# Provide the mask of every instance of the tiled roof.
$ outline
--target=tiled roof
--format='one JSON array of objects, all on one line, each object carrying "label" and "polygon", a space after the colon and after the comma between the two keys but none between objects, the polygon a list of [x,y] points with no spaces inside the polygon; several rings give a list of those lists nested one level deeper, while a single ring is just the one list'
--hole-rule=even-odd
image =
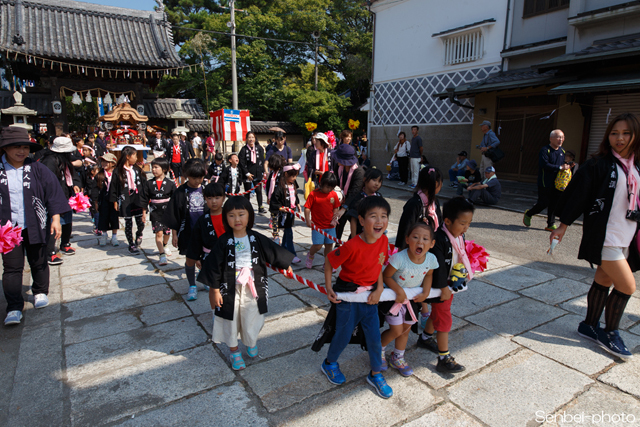
[{"label": "tiled roof", "polygon": [[263,121],[251,120],[251,130],[256,133],[263,134],[270,134],[274,132],[269,130],[270,128],[275,127],[279,127],[283,129],[286,134],[301,134],[301,130],[292,122],[268,121]]},{"label": "tiled roof", "polygon": [[[176,111],[176,98],[162,98],[160,99],[144,99],[143,104],[145,108],[145,115],[151,118],[169,119],[172,113]],[[184,99],[179,101],[181,101],[183,111],[193,116],[194,119],[208,119],[200,104],[194,99]]]},{"label": "tiled roof", "polygon": [[0,0],[0,49],[68,62],[121,67],[130,66],[145,68],[167,68],[181,66],[181,61],[175,50],[170,25],[163,12],[143,11],[99,5],[69,0],[43,0],[39,2],[16,0]]},{"label": "tiled roof", "polygon": [[640,33],[631,35],[627,35],[615,38],[595,41],[592,46],[576,53],[576,56],[579,56],[612,51],[629,48],[640,47]]},{"label": "tiled roof", "polygon": [[210,126],[210,122],[207,120],[201,119],[197,119],[195,120],[188,120],[187,123],[187,127],[191,130],[189,131],[196,132],[207,133],[211,132]]},{"label": "tiled roof", "polygon": [[509,71],[493,74],[483,80],[463,84],[453,88],[447,88],[448,91],[432,95],[440,99],[444,99],[448,97],[450,92],[454,93],[456,97],[472,96],[478,93],[482,93],[496,91],[553,84],[559,82],[555,75],[557,70],[551,70],[544,73],[540,73],[527,69]]}]

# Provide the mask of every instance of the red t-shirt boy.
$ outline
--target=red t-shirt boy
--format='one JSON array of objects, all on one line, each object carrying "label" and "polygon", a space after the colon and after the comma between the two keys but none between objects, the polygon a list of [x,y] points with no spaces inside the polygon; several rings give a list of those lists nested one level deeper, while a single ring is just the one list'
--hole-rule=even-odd
[{"label": "red t-shirt boy", "polygon": [[[373,196],[363,199],[358,208],[358,219],[363,227],[363,232],[329,254],[325,262],[325,285],[329,300],[335,304],[336,316],[336,329],[326,358],[320,367],[332,384],[342,384],[346,379],[339,369],[338,358],[349,342],[356,326],[360,324],[364,333],[372,369],[366,380],[373,386],[381,397],[388,398],[393,395],[393,391],[387,384],[381,373],[384,368],[381,353],[382,352],[377,303],[383,290],[382,268],[388,257],[388,240],[385,234],[391,207],[381,196]],[[338,300],[332,286],[332,268],[342,267],[338,281],[340,285],[373,286],[367,303],[346,302]]]}]

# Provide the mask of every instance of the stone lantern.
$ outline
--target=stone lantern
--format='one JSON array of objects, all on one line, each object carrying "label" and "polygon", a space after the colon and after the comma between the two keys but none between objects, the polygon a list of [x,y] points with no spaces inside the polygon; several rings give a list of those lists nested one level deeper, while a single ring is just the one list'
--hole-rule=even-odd
[{"label": "stone lantern", "polygon": [[9,125],[12,126],[21,127],[30,131],[34,128],[27,123],[27,116],[37,116],[37,111],[26,108],[22,102],[22,93],[16,91],[13,96],[15,101],[14,106],[6,109],[1,110],[2,114],[7,115],[13,115],[13,124]]},{"label": "stone lantern", "polygon": [[171,131],[178,134],[182,132],[188,133],[189,129],[187,126],[187,120],[194,118],[191,114],[189,114],[182,109],[182,103],[180,99],[176,99],[176,111],[172,113],[169,117],[170,118],[175,120],[175,128]]}]

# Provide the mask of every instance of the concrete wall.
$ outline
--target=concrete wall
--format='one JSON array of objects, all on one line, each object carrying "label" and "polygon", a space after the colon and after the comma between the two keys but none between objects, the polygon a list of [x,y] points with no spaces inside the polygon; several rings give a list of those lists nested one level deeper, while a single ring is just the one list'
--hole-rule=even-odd
[{"label": "concrete wall", "polygon": [[524,0],[516,0],[514,6],[512,32],[510,46],[517,46],[525,44],[538,42],[563,37],[567,35],[567,19],[569,15],[569,8],[559,10],[526,18],[523,19],[524,4]]},{"label": "concrete wall", "polygon": [[[463,150],[469,151],[471,136],[471,125],[464,124],[458,125],[420,126],[419,133],[423,140],[424,148],[423,153],[432,165],[437,167],[446,174],[450,166],[455,162],[457,153]],[[371,154],[372,165],[385,171],[387,164],[393,155],[393,149],[397,141],[398,125],[394,126],[371,126],[370,141],[372,141]],[[411,125],[401,126],[402,131],[406,133],[409,141],[411,137]],[[389,151],[385,151],[385,146],[388,141]]]}]

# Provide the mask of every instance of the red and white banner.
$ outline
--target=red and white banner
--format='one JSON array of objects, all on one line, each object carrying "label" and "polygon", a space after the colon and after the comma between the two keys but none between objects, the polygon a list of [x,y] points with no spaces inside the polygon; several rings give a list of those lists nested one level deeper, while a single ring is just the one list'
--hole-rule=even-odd
[{"label": "red and white banner", "polygon": [[251,131],[250,118],[250,110],[234,110],[222,109],[214,112],[210,112],[210,116],[212,119],[212,137],[217,141],[244,141],[247,132]]}]

